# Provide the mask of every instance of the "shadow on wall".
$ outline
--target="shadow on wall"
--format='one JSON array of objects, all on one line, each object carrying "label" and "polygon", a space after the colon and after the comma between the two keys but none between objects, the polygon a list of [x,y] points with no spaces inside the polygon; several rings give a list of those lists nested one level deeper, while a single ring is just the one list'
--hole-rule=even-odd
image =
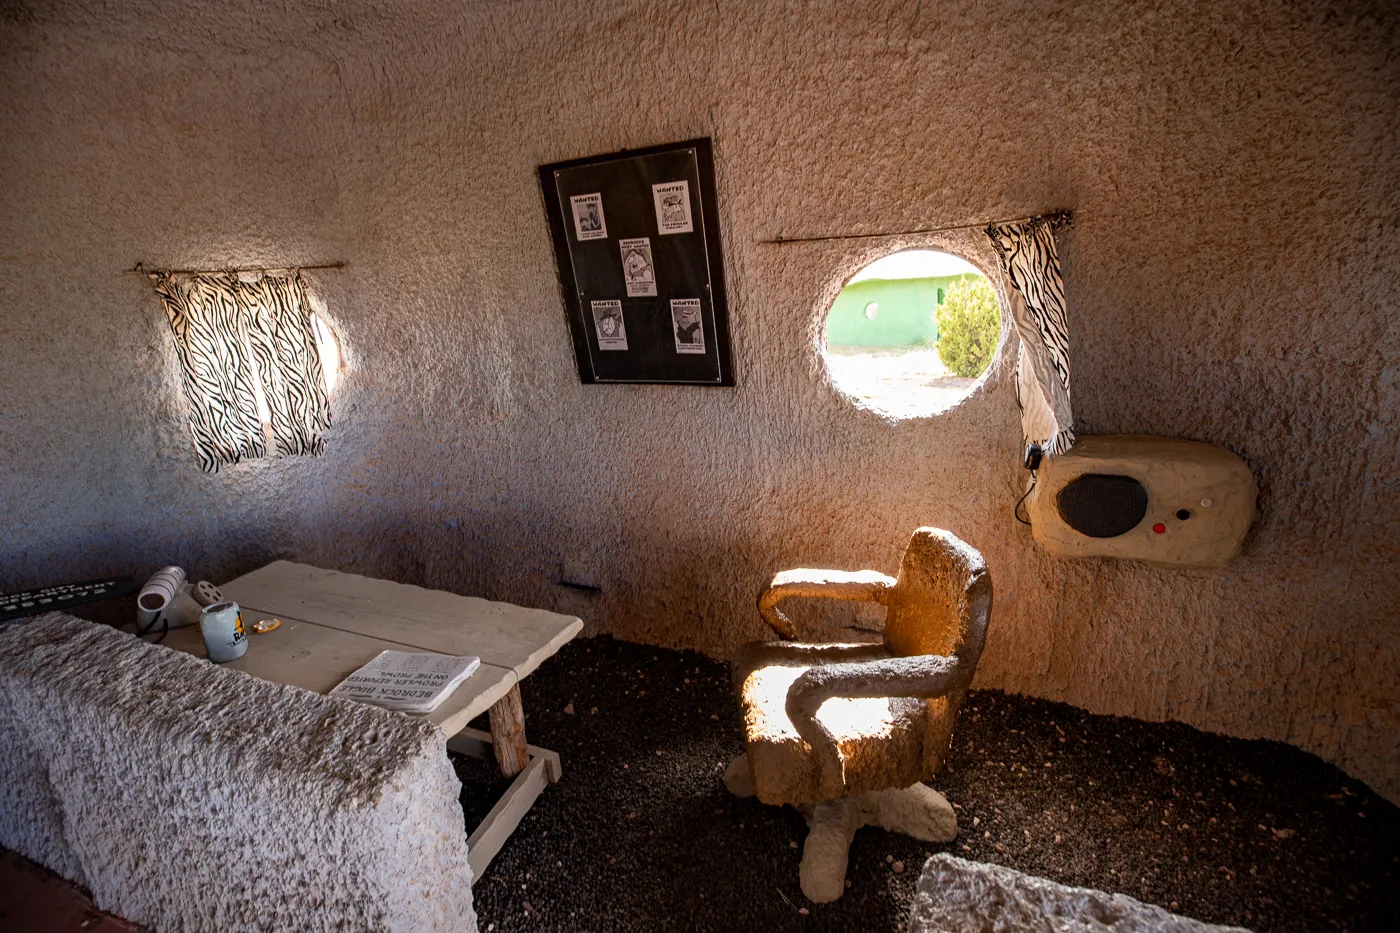
[{"label": "shadow on wall", "polygon": [[254,529],[214,535],[207,548],[194,537],[181,537],[172,548],[163,548],[163,540],[157,532],[125,528],[97,527],[69,533],[62,543],[40,551],[29,550],[25,555],[26,563],[33,567],[67,567],[84,568],[63,579],[44,577],[35,583],[27,579],[19,584],[0,575],[0,592],[71,582],[77,578],[129,575],[143,580],[162,566],[175,565],[189,568],[202,579],[227,579],[272,561],[291,557],[291,551],[286,545],[272,546]]}]

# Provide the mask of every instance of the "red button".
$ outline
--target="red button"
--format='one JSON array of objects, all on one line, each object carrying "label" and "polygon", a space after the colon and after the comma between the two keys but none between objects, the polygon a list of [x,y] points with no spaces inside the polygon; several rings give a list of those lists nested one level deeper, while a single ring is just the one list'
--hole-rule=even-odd
[{"label": "red button", "polygon": [[1166,526],[1161,523],[1154,524],[1152,529],[1155,533],[1159,534],[1163,534],[1166,530]]}]

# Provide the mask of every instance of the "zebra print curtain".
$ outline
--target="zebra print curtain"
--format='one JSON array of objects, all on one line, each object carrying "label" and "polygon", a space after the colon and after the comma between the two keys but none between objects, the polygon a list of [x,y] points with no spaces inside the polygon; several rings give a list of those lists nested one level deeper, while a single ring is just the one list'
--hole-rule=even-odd
[{"label": "zebra print curtain", "polygon": [[236,275],[158,275],[155,287],[165,306],[182,372],[182,379],[189,406],[189,423],[202,470],[212,472],[243,459],[264,456],[267,450],[258,399],[265,404],[275,451],[280,454],[320,454],[323,449],[323,434],[330,424],[330,412],[303,281],[299,273],[267,275],[245,282]]},{"label": "zebra print curtain", "polygon": [[303,280],[299,273],[291,276],[264,276],[251,283],[239,283],[245,311],[249,316],[249,341],[270,415],[270,424],[277,453],[319,455],[324,450],[323,433],[330,425],[330,411]]},{"label": "zebra print curtain", "polygon": [[1075,442],[1070,394],[1070,364],[1065,302],[1054,231],[1070,222],[1069,215],[1063,214],[1021,222],[988,226],[986,232],[997,254],[1014,323],[1021,338],[1016,381],[1025,443],[1040,445],[1047,456],[1067,452]]}]

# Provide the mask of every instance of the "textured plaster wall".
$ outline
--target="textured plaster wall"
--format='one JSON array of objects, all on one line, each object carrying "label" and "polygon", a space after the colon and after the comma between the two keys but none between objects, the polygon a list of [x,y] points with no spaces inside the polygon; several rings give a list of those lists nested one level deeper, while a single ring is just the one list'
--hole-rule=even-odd
[{"label": "textured plaster wall", "polygon": [[[330,3],[20,2],[0,16],[0,589],[180,564],[218,580],[280,556],[581,614],[594,631],[721,654],[763,633],[752,599],[773,570],[799,565],[892,569],[912,527],[926,522],[953,529],[987,554],[998,597],[978,682],[1112,712],[1288,741],[1316,752],[1400,800],[1400,554],[1400,135],[1397,25],[1386,4],[1241,2],[947,3]],[[974,233],[765,246],[771,236],[892,231],[1065,208],[1078,211],[1063,247],[1080,431],[1159,433],[1228,444],[1251,463],[1262,486],[1262,516],[1239,561],[1223,571],[1174,571],[1129,563],[1050,560],[1011,515],[1022,486],[1016,402],[1005,358],[968,402],[938,418],[886,423],[831,390],[817,348],[821,314],[849,273],[894,246],[952,247],[986,270],[992,259]],[[703,135],[714,137],[738,388],[587,387],[577,384],[534,167],[545,162]],[[347,261],[314,281],[348,353],[325,457],[245,464],[211,477],[196,470],[163,314],[146,280],[120,271],[138,261],[181,268]],[[602,587],[596,596],[558,585],[565,578]]]}]

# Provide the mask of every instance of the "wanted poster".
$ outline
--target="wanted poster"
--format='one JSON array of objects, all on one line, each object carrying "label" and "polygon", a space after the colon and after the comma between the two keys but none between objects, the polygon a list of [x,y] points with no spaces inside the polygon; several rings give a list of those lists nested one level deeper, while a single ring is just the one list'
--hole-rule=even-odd
[{"label": "wanted poster", "polygon": [[632,239],[619,239],[619,243],[627,297],[656,297],[657,293],[655,270],[649,238],[644,237]]},{"label": "wanted poster", "polygon": [[604,351],[615,350],[626,351],[628,347],[620,300],[595,301],[590,302],[599,348]]},{"label": "wanted poster", "polygon": [[607,238],[607,233],[602,201],[600,193],[570,196],[577,241],[586,241]]},{"label": "wanted poster", "polygon": [[687,180],[652,185],[658,233],[662,235],[693,232],[693,226]]},{"label": "wanted poster", "polygon": [[701,303],[699,299],[672,299],[670,303],[674,334],[676,352],[680,354],[704,354],[706,349],[701,319]]}]

